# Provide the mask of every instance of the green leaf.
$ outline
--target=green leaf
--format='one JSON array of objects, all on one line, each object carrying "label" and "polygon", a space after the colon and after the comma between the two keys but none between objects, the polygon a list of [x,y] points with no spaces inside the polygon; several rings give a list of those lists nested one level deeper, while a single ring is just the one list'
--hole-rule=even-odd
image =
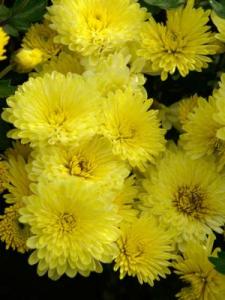
[{"label": "green leaf", "polygon": [[7,20],[11,14],[11,10],[4,5],[1,4],[0,7],[0,22]]},{"label": "green leaf", "polygon": [[220,253],[219,251],[218,257],[209,257],[210,262],[212,263],[217,271],[223,274],[225,274],[225,251],[221,251]]},{"label": "green leaf", "polygon": [[145,0],[141,0],[139,1],[141,5],[142,6],[147,8],[149,12],[151,12],[152,15],[158,14],[160,12],[160,8],[156,6],[151,5],[145,2]]},{"label": "green leaf", "polygon": [[14,92],[16,88],[15,87],[11,85],[11,81],[9,80],[0,80],[0,98],[4,98],[9,96],[10,95]]},{"label": "green leaf", "polygon": [[209,0],[210,3],[213,9],[216,13],[216,14],[222,18],[225,18],[225,0],[215,1],[217,0]]},{"label": "green leaf", "polygon": [[146,4],[159,7],[160,8],[165,9],[169,9],[178,7],[186,2],[185,0],[143,0]]},{"label": "green leaf", "polygon": [[12,8],[12,15],[9,19],[7,24],[11,26],[15,29],[19,31],[25,32],[30,26],[31,23],[40,21],[42,19],[44,12],[45,14],[47,3],[49,2],[46,0],[16,0]]},{"label": "green leaf", "polygon": [[7,34],[14,37],[18,37],[19,33],[18,30],[11,26],[12,25],[7,24],[3,26],[4,29]]}]

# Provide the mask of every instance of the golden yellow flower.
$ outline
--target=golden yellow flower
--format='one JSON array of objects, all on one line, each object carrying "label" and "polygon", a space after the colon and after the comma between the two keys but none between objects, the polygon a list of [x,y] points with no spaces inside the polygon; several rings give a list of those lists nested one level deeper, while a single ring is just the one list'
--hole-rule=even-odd
[{"label": "golden yellow flower", "polygon": [[187,98],[181,99],[178,103],[178,118],[181,125],[183,128],[183,126],[186,122],[188,119],[190,113],[197,107],[199,99],[204,100],[202,97],[200,97],[196,94],[192,96]]},{"label": "golden yellow flower", "polygon": [[38,150],[32,154],[34,159],[31,163],[29,173],[30,179],[38,181],[40,177],[44,177],[53,182],[57,178],[67,178],[74,179],[76,184],[80,184],[100,186],[109,189],[121,189],[125,178],[129,175],[130,170],[127,164],[120,160],[112,154],[112,148],[109,142],[103,137],[96,136],[88,140],[84,140],[77,146],[73,146],[49,147]]},{"label": "golden yellow flower", "polygon": [[15,62],[16,71],[20,73],[25,73],[29,72],[33,69],[38,65],[43,62],[43,52],[40,50],[36,48],[34,49],[27,49],[21,48],[15,55],[14,59],[13,57],[14,64]]},{"label": "golden yellow flower", "polygon": [[56,71],[65,75],[70,72],[73,73],[82,74],[84,71],[84,67],[81,65],[79,56],[73,53],[66,52],[62,51],[58,56],[53,56],[52,58],[36,68],[37,73],[32,74],[35,76],[43,75],[46,73],[51,73],[54,71]]},{"label": "golden yellow flower", "polygon": [[120,89],[124,90],[129,86],[134,90],[141,89],[145,94],[146,92],[143,87],[145,80],[144,75],[129,66],[131,62],[131,54],[127,53],[126,49],[122,49],[124,50],[109,55],[106,57],[102,57],[94,63],[91,58],[83,59],[82,62],[86,70],[83,75],[95,81],[98,88],[102,95],[106,96],[110,93]]},{"label": "golden yellow flower", "polygon": [[115,260],[114,271],[120,270],[120,279],[123,279],[126,275],[130,276],[137,277],[140,284],[145,282],[153,286],[155,280],[160,280],[160,277],[165,278],[167,274],[170,274],[169,266],[171,266],[170,259],[174,258],[173,251],[171,234],[161,229],[153,218],[141,217],[141,218],[134,220],[132,224],[127,223],[123,225],[121,229],[122,231],[121,237],[118,241],[119,253]]},{"label": "golden yellow flower", "polygon": [[28,145],[30,144],[21,144],[20,140],[15,142],[12,142],[13,147],[6,150],[6,154],[9,158],[9,155],[14,156],[22,156],[25,162],[28,163],[31,158],[30,156],[32,148]]},{"label": "golden yellow flower", "polygon": [[4,47],[6,46],[9,40],[9,36],[6,34],[2,28],[1,26],[0,29],[0,61],[6,59],[5,51],[6,53],[6,51]]},{"label": "golden yellow flower", "polygon": [[214,115],[217,113],[217,104],[215,98],[210,98],[208,102],[207,100],[198,98],[198,104],[194,110],[189,116],[186,122],[183,127],[184,133],[181,137],[181,143],[183,147],[193,159],[198,159],[199,157],[203,157],[214,156],[218,165],[218,170],[220,170],[224,167],[225,163],[225,141],[217,137],[217,131],[222,127],[219,123],[215,121]]},{"label": "golden yellow flower", "polygon": [[18,89],[15,94],[7,99],[7,103],[10,108],[5,108],[1,117],[6,121],[14,124],[16,128],[9,131],[8,136],[14,139],[21,139],[23,143],[31,142],[32,146],[48,144],[61,144],[76,143],[83,137],[87,138],[94,135],[98,128],[97,116],[99,111],[99,96],[93,85],[89,84],[84,78],[76,74],[69,73],[65,75],[55,72],[52,73],[43,75],[43,77],[31,78],[21,86]]},{"label": "golden yellow flower", "polygon": [[138,194],[138,189],[136,185],[135,184],[135,177],[134,175],[129,177],[124,181],[124,184],[120,192],[116,194],[116,196],[113,201],[118,207],[118,213],[122,218],[123,222],[133,222],[133,221],[136,217],[138,213],[139,212],[135,209],[135,205],[134,201]]},{"label": "golden yellow flower", "polygon": [[174,74],[177,69],[183,78],[188,75],[189,72],[194,70],[199,72],[208,66],[208,63],[212,61],[209,55],[212,55],[216,53],[219,47],[215,41],[215,38],[208,25],[209,19],[210,11],[204,11],[203,8],[194,8],[194,0],[188,0],[186,6],[173,9],[167,11],[167,20],[166,25],[157,22],[151,17],[149,21],[146,23],[141,32],[140,49],[137,53],[148,61],[151,65],[152,72],[161,72],[161,79],[166,80],[169,74]]},{"label": "golden yellow flower", "polygon": [[31,182],[28,177],[27,166],[28,157],[30,149],[27,145],[22,147],[17,143],[13,147],[15,148],[10,148],[5,152],[8,171],[8,181],[6,186],[8,193],[4,194],[4,198],[5,198],[7,203],[16,203],[22,205],[23,201],[23,197],[31,194],[30,186]]},{"label": "golden yellow flower", "polygon": [[225,295],[225,276],[217,272],[212,264],[209,260],[209,256],[217,257],[220,250],[219,248],[213,250],[213,243],[216,236],[210,235],[207,240],[204,244],[200,244],[195,242],[191,242],[187,244],[183,252],[182,256],[179,257],[177,262],[175,265],[176,272],[181,278],[188,286],[182,289],[176,296],[181,300],[202,300],[206,299],[213,300],[223,300]]},{"label": "golden yellow flower", "polygon": [[117,248],[115,243],[119,236],[119,228],[120,218],[117,214],[117,209],[107,197],[101,198],[98,193],[93,187],[88,189],[78,185],[74,185],[74,181],[70,180],[62,181],[55,181],[51,183],[41,182],[34,190],[34,194],[26,198],[26,206],[20,210],[21,216],[19,220],[23,223],[29,225],[32,235],[27,242],[27,246],[34,250],[29,259],[31,265],[38,263],[37,273],[41,276],[48,272],[48,276],[55,280],[65,274],[70,277],[74,277],[78,273],[88,277],[91,271],[101,272],[102,268],[100,262],[110,263],[117,253]]},{"label": "golden yellow flower", "polygon": [[215,122],[219,123],[220,127],[218,129],[216,134],[218,139],[225,141],[225,105],[224,101],[225,91],[225,74],[224,72],[221,76],[221,80],[219,83],[219,88],[215,90],[213,94],[213,98],[215,102],[217,107],[217,111],[215,111],[214,116],[214,118]]},{"label": "golden yellow flower", "polygon": [[152,103],[152,100],[148,100],[146,95],[141,92],[135,92],[129,88],[124,91],[118,90],[114,93],[109,94],[108,98],[104,101],[102,110],[101,129],[102,134],[110,140],[112,144],[114,154],[119,155],[124,160],[128,160],[132,167],[136,166],[143,170],[147,162],[153,162],[155,158],[164,150],[164,130],[160,128],[160,123],[157,117],[157,111],[149,109]]},{"label": "golden yellow flower", "polygon": [[49,26],[49,23],[46,21],[42,24],[37,23],[32,25],[31,26],[26,33],[22,41],[22,47],[25,49],[31,49],[29,50],[37,49],[43,54],[44,60],[48,59],[58,54],[62,48],[62,45],[59,44],[54,42],[54,39],[56,35],[56,31],[55,33]]},{"label": "golden yellow flower", "polygon": [[219,32],[215,36],[216,38],[224,43],[225,43],[225,19],[221,18],[213,11],[212,10],[211,17],[213,22],[217,28]]},{"label": "golden yellow flower", "polygon": [[59,0],[53,1],[53,5],[48,8],[49,15],[48,18],[52,24],[51,27],[58,32],[58,36],[56,37],[55,41],[69,46],[70,50],[79,52],[83,55],[97,55],[101,53],[112,53],[115,49],[120,49],[128,42],[137,40],[140,28],[146,17],[146,10],[140,7],[140,4],[135,1],[125,0],[87,0],[83,1],[77,0]]},{"label": "golden yellow flower", "polygon": [[6,188],[9,180],[8,171],[8,165],[6,161],[1,157],[0,158],[0,193],[2,193]]},{"label": "golden yellow flower", "polygon": [[29,228],[29,227],[25,225],[20,223],[18,219],[19,219],[20,216],[18,211],[21,207],[22,206],[18,203],[17,203],[5,208],[4,215],[0,215],[0,240],[5,243],[6,247],[6,249],[10,249],[11,248],[21,253],[25,253],[29,249],[26,245],[27,240],[30,235]]},{"label": "golden yellow flower", "polygon": [[223,232],[222,226],[225,224],[225,199],[224,180],[216,169],[216,164],[210,159],[206,160],[204,159],[192,160],[184,151],[178,150],[168,150],[165,156],[158,162],[154,171],[150,170],[150,177],[144,180],[143,184],[147,192],[146,196],[142,197],[144,213],[156,216],[161,224],[166,228],[170,228],[177,234],[176,241],[179,247],[183,243],[188,242],[192,239],[200,240],[204,240],[206,234],[216,231],[218,234]]}]

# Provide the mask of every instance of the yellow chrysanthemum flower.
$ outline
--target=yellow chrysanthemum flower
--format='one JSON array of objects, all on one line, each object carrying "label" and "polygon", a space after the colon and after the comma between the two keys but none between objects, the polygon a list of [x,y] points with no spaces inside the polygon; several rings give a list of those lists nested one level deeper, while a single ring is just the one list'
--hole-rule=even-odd
[{"label": "yellow chrysanthemum flower", "polygon": [[82,184],[99,186],[103,187],[104,186],[108,189],[112,188],[119,189],[122,187],[124,180],[130,173],[129,167],[123,162],[113,155],[110,143],[103,137],[97,136],[91,139],[82,141],[78,147],[71,146],[67,147],[50,147],[39,150],[33,153],[33,160],[30,167],[29,175],[32,180],[37,180],[41,177],[47,178],[51,181],[53,181],[57,178],[70,178],[75,180],[75,184]]},{"label": "yellow chrysanthemum flower", "polygon": [[1,117],[6,121],[14,124],[16,128],[9,131],[8,136],[14,139],[21,139],[23,143],[31,142],[32,146],[47,144],[60,144],[75,143],[83,137],[88,137],[93,136],[96,132],[98,127],[97,116],[99,108],[99,95],[92,85],[88,84],[87,80],[78,75],[69,73],[65,75],[55,72],[51,74],[47,74],[43,77],[31,78],[25,83],[19,87],[15,94],[7,99],[7,103],[10,108],[5,108]]},{"label": "yellow chrysanthemum flower", "polygon": [[114,92],[119,89],[125,90],[129,85],[133,90],[142,89],[145,94],[143,86],[145,82],[145,79],[143,74],[137,72],[128,66],[131,61],[131,55],[127,53],[124,50],[117,53],[111,54],[106,57],[97,60],[98,62],[92,65],[88,57],[85,61],[83,58],[83,65],[85,66],[86,72],[84,72],[84,76],[91,78],[96,82],[96,85],[103,96],[107,96],[110,92]]},{"label": "yellow chrysanthemum flower", "polygon": [[211,300],[223,300],[225,295],[225,276],[219,273],[215,270],[213,265],[209,261],[209,256],[217,257],[217,254],[220,249],[218,248],[213,251],[213,243],[215,239],[214,235],[210,235],[207,240],[207,242],[203,245],[195,242],[191,242],[187,244],[184,250],[183,255],[179,257],[177,262],[175,265],[176,273],[180,275],[181,278],[188,286],[182,289],[176,296],[181,300],[202,300],[206,299]]},{"label": "yellow chrysanthemum flower", "polygon": [[215,99],[211,97],[208,102],[204,99],[199,98],[198,103],[192,114],[189,114],[188,119],[184,125],[183,128],[185,132],[181,137],[181,144],[183,147],[192,158],[195,159],[202,157],[214,156],[218,165],[218,170],[220,170],[224,167],[225,163],[225,142],[217,137],[217,131],[222,127],[219,123],[214,120],[214,116],[217,111],[217,107]]},{"label": "yellow chrysanthemum flower", "polygon": [[8,165],[6,161],[1,157],[0,158],[0,193],[2,193],[6,188],[9,180],[8,175]]},{"label": "yellow chrysanthemum flower", "polygon": [[9,40],[9,37],[2,28],[1,26],[0,29],[0,61],[6,59],[5,53],[6,51],[4,48],[7,44]]},{"label": "yellow chrysanthemum flower", "polygon": [[84,68],[81,64],[79,58],[79,56],[73,53],[63,52],[63,51],[57,56],[55,56],[51,58],[52,59],[48,61],[41,65],[36,68],[37,73],[32,74],[35,76],[43,75],[46,73],[51,73],[54,71],[56,71],[65,75],[70,72],[72,73],[81,74],[84,72]]},{"label": "yellow chrysanthemum flower", "polygon": [[212,61],[208,55],[216,54],[218,46],[216,44],[214,35],[209,30],[210,28],[207,24],[209,20],[210,11],[204,11],[203,8],[193,8],[194,4],[194,0],[188,0],[185,7],[181,7],[167,11],[167,20],[166,25],[156,22],[152,17],[145,25],[141,33],[140,46],[140,50],[138,50],[138,54],[150,62],[152,71],[161,71],[161,79],[166,80],[168,76],[168,73],[173,74],[177,69],[183,77],[187,76],[190,71],[195,70],[199,72],[208,66],[208,63]]},{"label": "yellow chrysanthemum flower", "polygon": [[54,39],[56,35],[56,32],[52,30],[49,26],[48,21],[47,23],[46,21],[42,24],[37,23],[32,25],[31,26],[26,33],[22,41],[22,47],[25,49],[31,49],[29,50],[37,49],[42,52],[43,56],[43,60],[49,59],[50,58],[58,54],[62,48],[62,45],[59,44],[54,42]]},{"label": "yellow chrysanthemum flower", "polygon": [[213,11],[212,10],[211,17],[213,22],[217,28],[219,32],[215,36],[216,38],[224,43],[225,43],[225,19],[221,18]]},{"label": "yellow chrysanthemum flower", "polygon": [[125,0],[81,0],[59,0],[53,1],[53,5],[48,8],[49,15],[48,18],[52,23],[51,27],[58,32],[58,36],[56,37],[55,41],[69,46],[70,50],[79,52],[83,55],[97,55],[101,53],[110,53],[117,49],[121,49],[126,43],[137,39],[140,28],[144,21],[147,14],[145,9],[140,7],[140,4],[135,1]]},{"label": "yellow chrysanthemum flower", "polygon": [[12,142],[13,147],[6,150],[6,154],[8,157],[10,153],[11,156],[22,156],[25,162],[28,163],[31,158],[30,156],[32,149],[29,145],[30,144],[21,144],[20,140],[15,142]]},{"label": "yellow chrysanthemum flower", "polygon": [[6,160],[8,168],[8,181],[6,187],[9,193],[4,194],[4,198],[5,198],[7,203],[16,203],[22,205],[23,201],[23,197],[31,194],[30,186],[31,182],[28,177],[27,166],[28,157],[27,156],[29,152],[29,148],[26,144],[26,147],[21,147],[18,142],[14,147],[7,150],[5,154],[6,156]]},{"label": "yellow chrysanthemum flower", "polygon": [[114,154],[119,155],[124,160],[128,160],[132,167],[136,166],[143,170],[148,161],[153,162],[156,156],[164,150],[164,130],[160,128],[160,123],[157,117],[157,111],[153,110],[149,110],[153,100],[148,100],[146,95],[141,92],[134,92],[131,88],[124,91],[119,90],[114,93],[109,94],[108,98],[103,103],[101,126],[102,134],[110,140],[112,144]]},{"label": "yellow chrysanthemum flower", "polygon": [[118,226],[121,218],[117,215],[117,209],[109,199],[98,198],[98,192],[94,189],[87,189],[80,186],[74,185],[74,181],[69,180],[65,181],[56,181],[52,183],[48,184],[41,182],[36,188],[35,194],[26,198],[26,206],[20,210],[21,215],[20,220],[22,223],[29,224],[32,235],[27,242],[27,246],[34,250],[29,259],[31,265],[38,263],[37,271],[40,276],[48,272],[48,276],[55,280],[64,274],[70,277],[74,277],[78,272],[87,277],[91,271],[101,272],[101,266],[100,262],[111,262],[117,253],[117,248],[115,242],[119,236],[119,231]]},{"label": "yellow chrysanthemum flower", "polygon": [[21,48],[15,55],[13,59],[13,61],[15,64],[16,71],[20,73],[25,73],[29,72],[33,69],[38,65],[43,62],[43,52],[40,50],[36,48],[34,49],[27,49]]},{"label": "yellow chrysanthemum flower", "polygon": [[138,212],[135,208],[134,201],[138,194],[138,189],[136,185],[135,184],[135,177],[133,176],[129,176],[124,182],[124,184],[121,190],[116,196],[113,201],[118,207],[118,213],[122,218],[123,222],[133,222],[136,217],[138,213]]},{"label": "yellow chrysanthemum flower", "polygon": [[178,120],[181,127],[182,128],[187,121],[190,113],[197,107],[199,99],[204,100],[202,97],[200,97],[196,94],[192,96],[187,98],[182,99],[178,102],[177,103],[177,108]]},{"label": "yellow chrysanthemum flower", "polygon": [[225,73],[223,73],[221,77],[221,81],[219,83],[219,88],[214,91],[213,96],[213,97],[215,100],[217,108],[217,110],[214,115],[214,120],[220,124],[220,128],[217,131],[217,135],[218,139],[225,141],[225,105],[224,101],[225,93]]},{"label": "yellow chrysanthemum flower", "polygon": [[21,207],[20,204],[16,203],[16,204],[10,206],[6,208],[3,215],[0,215],[0,240],[5,243],[6,247],[6,249],[10,249],[11,248],[21,253],[25,253],[29,249],[26,245],[27,240],[30,235],[29,228],[29,227],[19,222],[19,216],[20,216],[18,211]]},{"label": "yellow chrysanthemum flower", "polygon": [[192,239],[203,240],[206,234],[211,233],[213,230],[219,233],[223,232],[222,227],[225,222],[225,201],[224,180],[216,170],[216,165],[213,161],[204,159],[192,160],[187,154],[180,150],[174,151],[167,151],[166,156],[159,161],[154,172],[150,172],[150,179],[144,179],[143,184],[147,192],[146,196],[142,198],[145,208],[143,213],[157,216],[161,225],[172,230],[177,233],[176,241],[180,247],[183,242],[187,242]]},{"label": "yellow chrysanthemum flower", "polygon": [[115,260],[114,271],[120,270],[120,279],[123,279],[126,275],[130,276],[137,277],[140,284],[145,282],[150,284],[152,287],[154,284],[154,280],[160,280],[160,277],[165,278],[167,274],[170,274],[169,266],[172,264],[168,261],[173,258],[174,258],[173,251],[171,234],[161,229],[153,218],[142,217],[137,219],[131,224],[126,223],[121,229],[122,231],[121,237],[118,241],[119,253]]}]

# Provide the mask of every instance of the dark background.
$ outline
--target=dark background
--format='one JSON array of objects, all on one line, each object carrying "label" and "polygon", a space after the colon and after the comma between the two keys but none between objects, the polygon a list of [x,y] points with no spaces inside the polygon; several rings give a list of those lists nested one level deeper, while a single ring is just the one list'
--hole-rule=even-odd
[{"label": "dark background", "polygon": [[9,250],[5,250],[2,244],[0,250],[0,300],[21,300],[66,299],[74,299],[79,300],[83,299],[100,300],[160,300],[170,300],[175,299],[175,295],[181,288],[181,282],[177,280],[175,275],[169,276],[166,280],[162,279],[158,282],[156,282],[153,288],[146,284],[140,285],[137,279],[128,277],[122,280],[118,279],[118,273],[112,272],[112,265],[106,265],[103,274],[92,274],[87,279],[79,275],[72,279],[70,279],[65,276],[55,282],[49,279],[46,275],[40,278],[36,273],[36,266],[29,266],[27,262],[28,255],[23,255]]}]

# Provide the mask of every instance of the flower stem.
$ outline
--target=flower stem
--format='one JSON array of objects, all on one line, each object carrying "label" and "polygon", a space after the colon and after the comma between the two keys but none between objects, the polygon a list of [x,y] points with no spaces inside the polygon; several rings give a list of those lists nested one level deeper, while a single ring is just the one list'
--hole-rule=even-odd
[{"label": "flower stem", "polygon": [[11,64],[9,65],[0,72],[0,79],[1,79],[13,69],[13,65]]}]

